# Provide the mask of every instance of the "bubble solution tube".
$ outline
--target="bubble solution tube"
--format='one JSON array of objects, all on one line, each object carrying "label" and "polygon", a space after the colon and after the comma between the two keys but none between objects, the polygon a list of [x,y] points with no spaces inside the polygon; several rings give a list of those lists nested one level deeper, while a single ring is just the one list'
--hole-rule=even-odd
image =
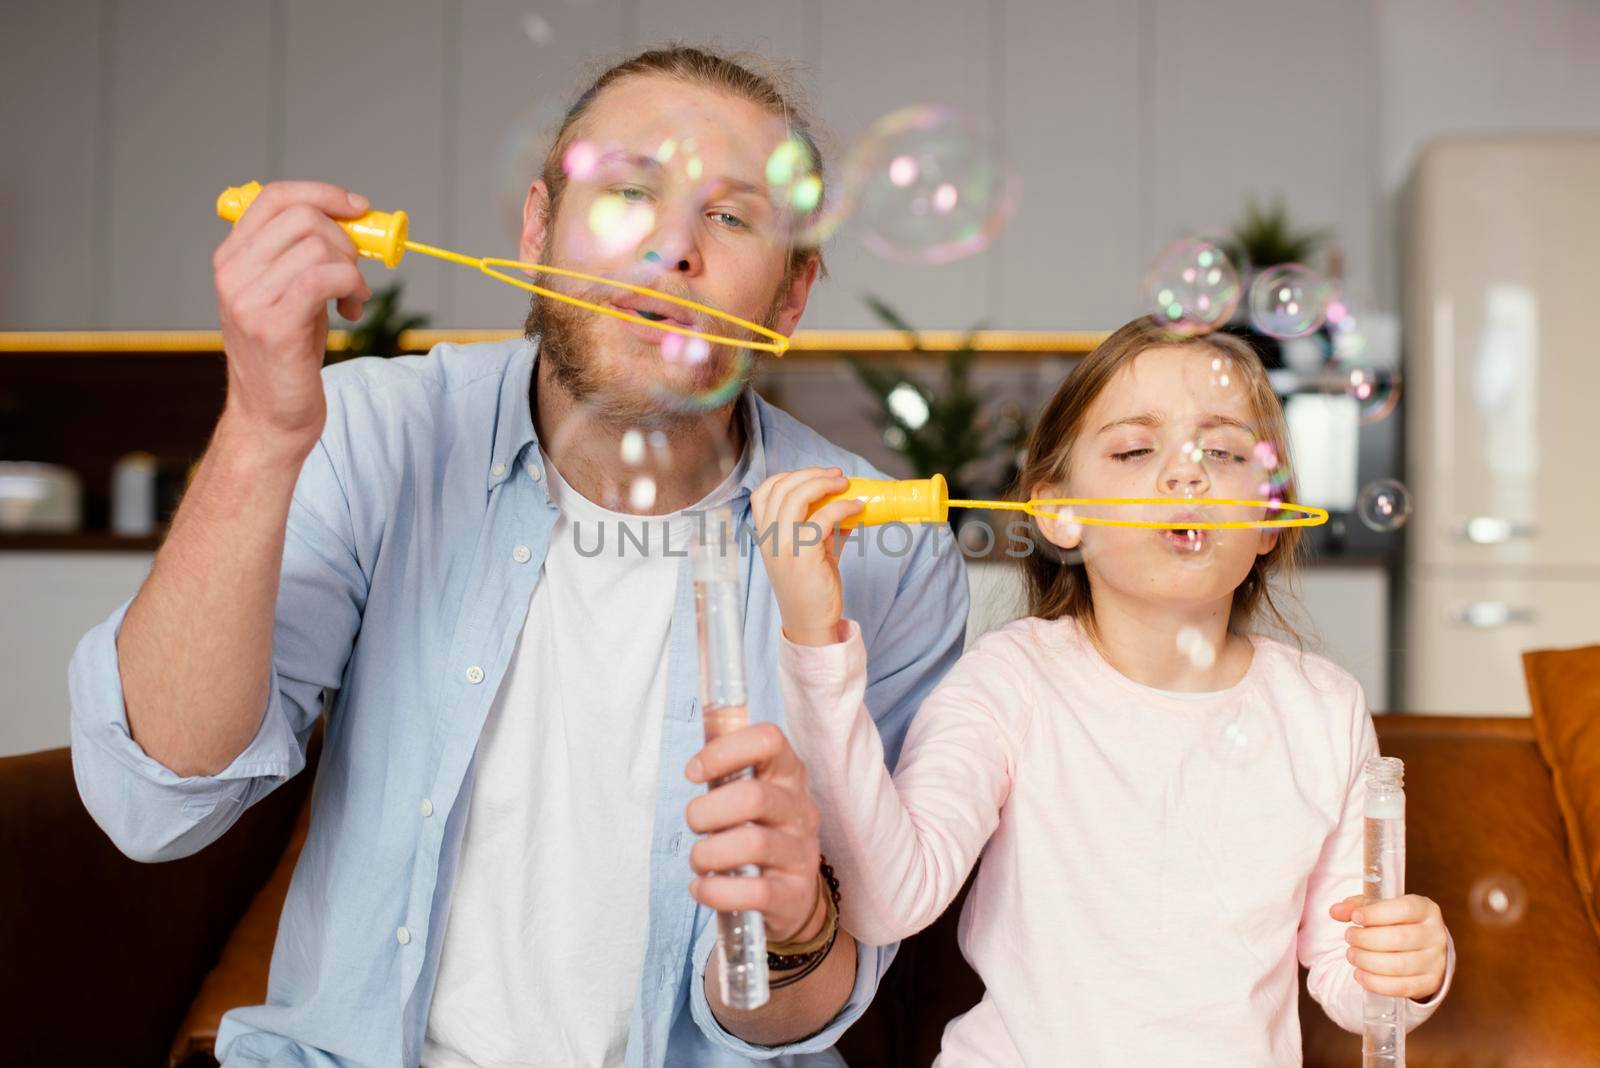
[{"label": "bubble solution tube", "polygon": [[[1403,762],[1398,758],[1375,756],[1366,761],[1364,876],[1364,899],[1369,902],[1399,897],[1405,893],[1405,797],[1403,787]],[[1406,998],[1364,992],[1363,1016],[1363,1068],[1405,1068]]]},{"label": "bubble solution tube", "polygon": [[[697,626],[704,732],[707,743],[748,725],[743,639],[743,616],[737,540],[731,512],[726,505],[706,510],[697,536],[691,542],[691,563]],[[718,913],[719,993],[724,1003],[732,1008],[750,1010],[765,1004],[770,997],[764,918],[760,912]],[[710,788],[755,775],[750,767],[711,782]],[[759,876],[760,868],[747,864],[729,875]]]}]

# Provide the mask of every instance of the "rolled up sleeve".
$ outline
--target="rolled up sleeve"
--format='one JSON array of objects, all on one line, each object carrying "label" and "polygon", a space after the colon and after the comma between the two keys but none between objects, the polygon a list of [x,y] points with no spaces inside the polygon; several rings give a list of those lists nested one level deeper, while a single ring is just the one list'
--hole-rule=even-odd
[{"label": "rolled up sleeve", "polygon": [[[254,739],[227,767],[210,776],[181,776],[149,755],[131,736],[123,694],[117,640],[131,599],[83,637],[68,666],[72,759],[77,788],[90,814],[121,851],[136,861],[155,862],[190,856],[221,836],[244,811],[304,767],[306,745],[328,690],[337,687],[359,626],[367,583],[354,551],[347,504],[327,448],[319,444],[302,469],[289,514],[276,611],[270,693]],[[192,709],[189,714],[202,717],[208,710]]]}]

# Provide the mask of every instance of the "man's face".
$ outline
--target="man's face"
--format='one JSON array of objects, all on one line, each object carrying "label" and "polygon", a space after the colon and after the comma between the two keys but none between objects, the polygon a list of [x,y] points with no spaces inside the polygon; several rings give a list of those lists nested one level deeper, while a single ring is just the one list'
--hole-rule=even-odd
[{"label": "man's face", "polygon": [[[798,321],[815,274],[814,266],[787,279],[789,222],[767,192],[766,163],[786,135],[782,123],[753,103],[710,89],[654,75],[624,79],[604,91],[581,120],[564,161],[568,180],[553,213],[546,210],[548,192],[541,181],[532,187],[525,209],[522,258],[656,289],[789,333]],[[694,417],[747,378],[753,363],[749,351],[714,345],[552,301],[537,300],[528,326],[542,335],[542,358],[550,360],[559,381],[597,414],[615,421],[653,426]],[[539,282],[603,306],[668,320],[707,333],[743,338],[749,335],[739,327],[692,310],[613,287],[544,276]]]}]

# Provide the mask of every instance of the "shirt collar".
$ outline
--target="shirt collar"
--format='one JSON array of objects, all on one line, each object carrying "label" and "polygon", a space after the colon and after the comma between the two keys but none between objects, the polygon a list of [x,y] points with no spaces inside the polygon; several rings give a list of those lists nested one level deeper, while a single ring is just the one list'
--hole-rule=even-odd
[{"label": "shirt collar", "polygon": [[[518,353],[510,363],[502,380],[494,436],[494,443],[487,480],[491,489],[512,476],[526,449],[529,464],[541,464],[537,448],[529,450],[528,446],[538,444],[531,411],[531,389],[539,345],[534,339],[522,338]],[[735,498],[749,495],[767,478],[767,462],[758,403],[754,391],[747,386],[737,399],[735,417],[744,420],[747,464],[734,494]]]},{"label": "shirt collar", "polygon": [[[522,338],[518,353],[508,364],[506,373],[502,378],[494,432],[494,442],[487,479],[491,489],[511,476],[528,446],[537,442],[532,418],[531,403],[532,375],[536,360],[537,345],[532,339]],[[538,464],[537,450],[533,450],[534,458],[529,462]]]}]

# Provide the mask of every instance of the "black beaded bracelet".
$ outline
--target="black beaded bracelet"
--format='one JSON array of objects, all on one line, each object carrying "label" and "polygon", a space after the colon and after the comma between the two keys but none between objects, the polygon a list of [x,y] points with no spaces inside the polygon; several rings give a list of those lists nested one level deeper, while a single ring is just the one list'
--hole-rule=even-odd
[{"label": "black beaded bracelet", "polygon": [[829,918],[824,943],[817,949],[807,952],[787,954],[768,951],[767,958],[769,971],[795,971],[769,984],[772,988],[787,985],[809,974],[827,957],[837,939],[838,931],[838,906],[840,899],[840,886],[833,870],[824,857],[820,862],[819,871],[830,897]]}]

